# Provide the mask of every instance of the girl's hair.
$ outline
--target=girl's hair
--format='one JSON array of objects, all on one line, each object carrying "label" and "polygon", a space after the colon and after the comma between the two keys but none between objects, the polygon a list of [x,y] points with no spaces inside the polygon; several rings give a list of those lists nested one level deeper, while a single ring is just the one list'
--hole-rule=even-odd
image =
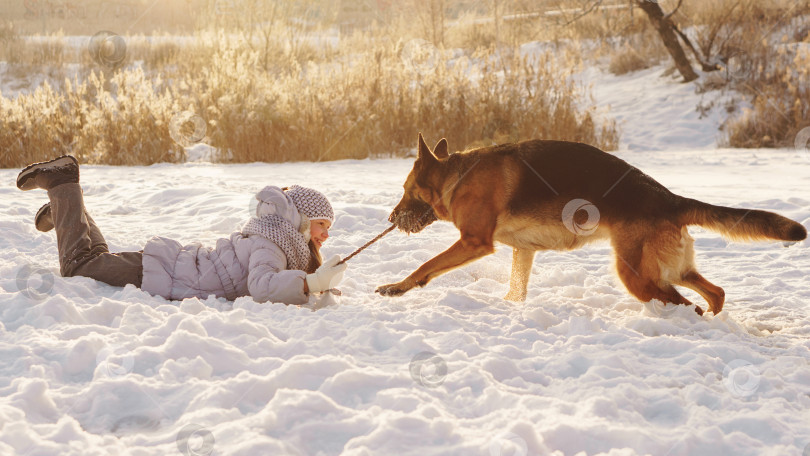
[{"label": "girl's hair", "polygon": [[308,244],[309,248],[311,254],[309,263],[306,268],[305,272],[310,273],[314,273],[317,268],[324,262],[318,248],[311,239]]}]

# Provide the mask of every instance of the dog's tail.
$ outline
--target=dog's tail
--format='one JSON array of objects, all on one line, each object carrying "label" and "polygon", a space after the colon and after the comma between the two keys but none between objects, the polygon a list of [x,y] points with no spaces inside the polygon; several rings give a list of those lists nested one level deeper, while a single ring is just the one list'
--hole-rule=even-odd
[{"label": "dog's tail", "polygon": [[771,239],[789,241],[800,241],[807,238],[807,230],[803,225],[775,213],[760,210],[732,208],[713,205],[685,197],[682,201],[679,221],[681,225],[698,225],[719,232],[724,236],[734,240],[758,240]]}]

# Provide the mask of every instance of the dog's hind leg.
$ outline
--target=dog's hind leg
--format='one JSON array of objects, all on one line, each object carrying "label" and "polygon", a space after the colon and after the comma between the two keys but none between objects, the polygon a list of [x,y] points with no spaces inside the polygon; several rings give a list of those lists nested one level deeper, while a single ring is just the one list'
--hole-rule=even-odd
[{"label": "dog's hind leg", "polygon": [[[629,292],[643,302],[647,302],[653,299],[657,299],[666,304],[675,304],[692,305],[692,302],[687,299],[683,296],[671,285],[660,286],[652,279],[640,275],[639,270],[627,263],[620,257],[617,260],[617,269],[619,276]],[[703,315],[703,309],[695,304],[695,310],[699,315]]]},{"label": "dog's hind leg", "polygon": [[[666,230],[666,227],[657,227],[663,229],[654,233],[636,231],[634,237],[624,236],[616,236],[611,240],[616,254],[616,268],[620,278],[630,293],[643,302],[647,302],[655,298],[665,303],[691,305],[692,303],[678,292],[672,285],[672,281],[669,277],[673,271],[679,270],[684,259],[688,264],[689,257],[683,257],[684,251],[684,246],[681,242],[680,230]],[[703,311],[699,306],[695,305],[695,311],[702,316]],[[632,227],[626,227],[624,233],[633,233]]]},{"label": "dog's hind leg", "polygon": [[709,310],[716,314],[722,310],[725,296],[723,289],[711,283],[697,272],[695,264],[694,240],[690,235],[686,227],[681,227],[678,233],[673,230],[662,230],[656,239],[657,243],[656,248],[659,266],[665,269],[666,273],[661,273],[661,281],[689,288],[699,293],[709,305]]},{"label": "dog's hind leg", "polygon": [[722,288],[711,283],[695,270],[693,270],[683,275],[682,280],[678,284],[692,289],[698,293],[706,300],[709,305],[709,309],[715,314],[719,313],[723,307],[725,297],[725,293]]},{"label": "dog's hind leg", "polygon": [[532,250],[513,248],[513,260],[510,278],[509,291],[503,299],[513,301],[522,301],[526,300],[528,281],[531,273],[531,269],[536,252]]}]

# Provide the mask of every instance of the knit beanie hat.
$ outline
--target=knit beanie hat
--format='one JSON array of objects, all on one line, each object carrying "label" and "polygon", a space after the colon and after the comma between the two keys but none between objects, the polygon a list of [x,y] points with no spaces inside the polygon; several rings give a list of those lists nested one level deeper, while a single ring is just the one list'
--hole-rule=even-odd
[{"label": "knit beanie hat", "polygon": [[333,208],[327,199],[323,194],[316,190],[296,185],[285,189],[285,194],[292,200],[300,215],[310,220],[327,220],[332,224],[335,220]]}]

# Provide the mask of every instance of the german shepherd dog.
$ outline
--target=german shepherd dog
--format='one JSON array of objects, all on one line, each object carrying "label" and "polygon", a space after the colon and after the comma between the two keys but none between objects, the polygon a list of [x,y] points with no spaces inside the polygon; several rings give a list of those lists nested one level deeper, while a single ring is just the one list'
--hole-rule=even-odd
[{"label": "german shepherd dog", "polygon": [[[386,296],[400,296],[416,286],[422,287],[437,276],[492,253],[496,241],[513,247],[513,261],[507,300],[522,301],[526,299],[528,281],[535,253],[539,250],[572,250],[595,240],[609,239],[615,252],[617,272],[628,291],[644,303],[656,298],[664,303],[691,305],[673,286],[677,285],[696,290],[707,302],[710,310],[716,314],[722,310],[725,292],[697,272],[694,261],[693,239],[686,230],[688,225],[699,225],[736,240],[770,239],[799,242],[807,237],[805,226],[771,212],[717,206],[676,195],[650,177],[621,159],[586,144],[565,141],[535,140],[482,148],[449,154],[446,140],[442,138],[431,152],[420,133],[418,140],[418,156],[404,184],[404,195],[388,219],[405,233],[417,233],[437,219],[451,222],[460,230],[460,240],[421,266],[401,282],[380,286],[375,291]],[[702,315],[703,310],[695,305],[696,312]]]}]

